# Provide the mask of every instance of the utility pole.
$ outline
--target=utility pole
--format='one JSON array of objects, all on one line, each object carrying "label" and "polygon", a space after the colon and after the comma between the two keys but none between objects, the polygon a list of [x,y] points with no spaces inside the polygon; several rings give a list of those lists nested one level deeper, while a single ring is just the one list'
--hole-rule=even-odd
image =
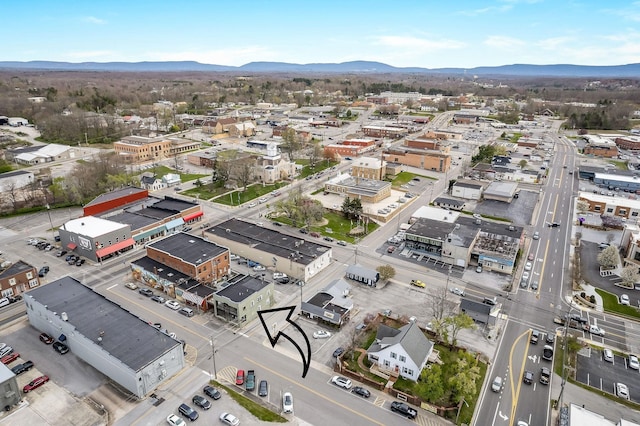
[{"label": "utility pole", "polygon": [[562,371],[562,376],[561,389],[560,393],[558,397],[558,409],[562,407],[562,403],[563,393],[566,381],[566,364],[568,341],[568,326],[570,319],[570,315],[573,308],[570,309],[565,318],[563,344]]},{"label": "utility pole", "polygon": [[215,349],[215,342],[213,336],[210,336],[210,342],[212,350],[212,358],[214,374],[214,378],[217,382],[217,373],[215,357],[216,350]]}]

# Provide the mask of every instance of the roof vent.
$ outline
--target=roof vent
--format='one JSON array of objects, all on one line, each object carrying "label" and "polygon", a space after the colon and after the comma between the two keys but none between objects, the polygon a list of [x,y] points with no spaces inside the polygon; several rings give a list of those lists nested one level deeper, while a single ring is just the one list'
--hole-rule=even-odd
[{"label": "roof vent", "polygon": [[68,316],[66,312],[62,312],[61,315],[62,320],[64,321],[68,321]]}]

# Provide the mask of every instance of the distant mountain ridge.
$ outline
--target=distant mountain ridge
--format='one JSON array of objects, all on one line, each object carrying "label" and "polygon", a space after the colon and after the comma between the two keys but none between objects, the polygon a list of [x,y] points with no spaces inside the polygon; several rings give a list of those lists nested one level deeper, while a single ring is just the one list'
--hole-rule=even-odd
[{"label": "distant mountain ridge", "polygon": [[397,67],[374,61],[355,61],[339,63],[321,63],[299,64],[279,62],[252,62],[238,67],[201,63],[194,61],[130,62],[84,62],[78,63],[47,61],[0,61],[0,69],[68,71],[112,71],[135,72],[183,72],[187,71],[206,72],[240,72],[263,73],[367,73],[371,74],[382,73],[414,73],[456,75],[461,74],[483,76],[509,76],[590,77],[615,77],[640,78],[640,63],[606,66],[592,66],[565,64],[542,65],[522,64],[468,68],[445,68]]}]

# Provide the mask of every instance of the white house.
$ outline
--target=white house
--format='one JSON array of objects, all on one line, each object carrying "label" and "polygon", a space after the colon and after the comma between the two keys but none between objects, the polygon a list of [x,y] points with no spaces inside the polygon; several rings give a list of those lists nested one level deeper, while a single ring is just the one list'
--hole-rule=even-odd
[{"label": "white house", "polygon": [[378,328],[376,338],[367,351],[369,361],[377,365],[381,369],[397,374],[409,380],[417,381],[433,349],[433,343],[429,341],[416,323],[412,321],[398,330],[382,324]]}]

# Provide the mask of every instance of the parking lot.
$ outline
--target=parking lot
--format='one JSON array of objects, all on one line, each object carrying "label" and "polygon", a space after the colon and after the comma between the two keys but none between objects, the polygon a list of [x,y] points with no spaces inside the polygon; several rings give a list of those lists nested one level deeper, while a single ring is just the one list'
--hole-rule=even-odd
[{"label": "parking lot", "polygon": [[640,402],[640,371],[628,368],[627,358],[614,354],[614,358],[613,362],[608,362],[603,359],[603,351],[599,349],[588,348],[580,351],[577,357],[577,363],[576,380],[579,382],[611,394],[615,394],[615,383],[623,383],[627,385],[629,389],[630,400],[636,402]]}]

